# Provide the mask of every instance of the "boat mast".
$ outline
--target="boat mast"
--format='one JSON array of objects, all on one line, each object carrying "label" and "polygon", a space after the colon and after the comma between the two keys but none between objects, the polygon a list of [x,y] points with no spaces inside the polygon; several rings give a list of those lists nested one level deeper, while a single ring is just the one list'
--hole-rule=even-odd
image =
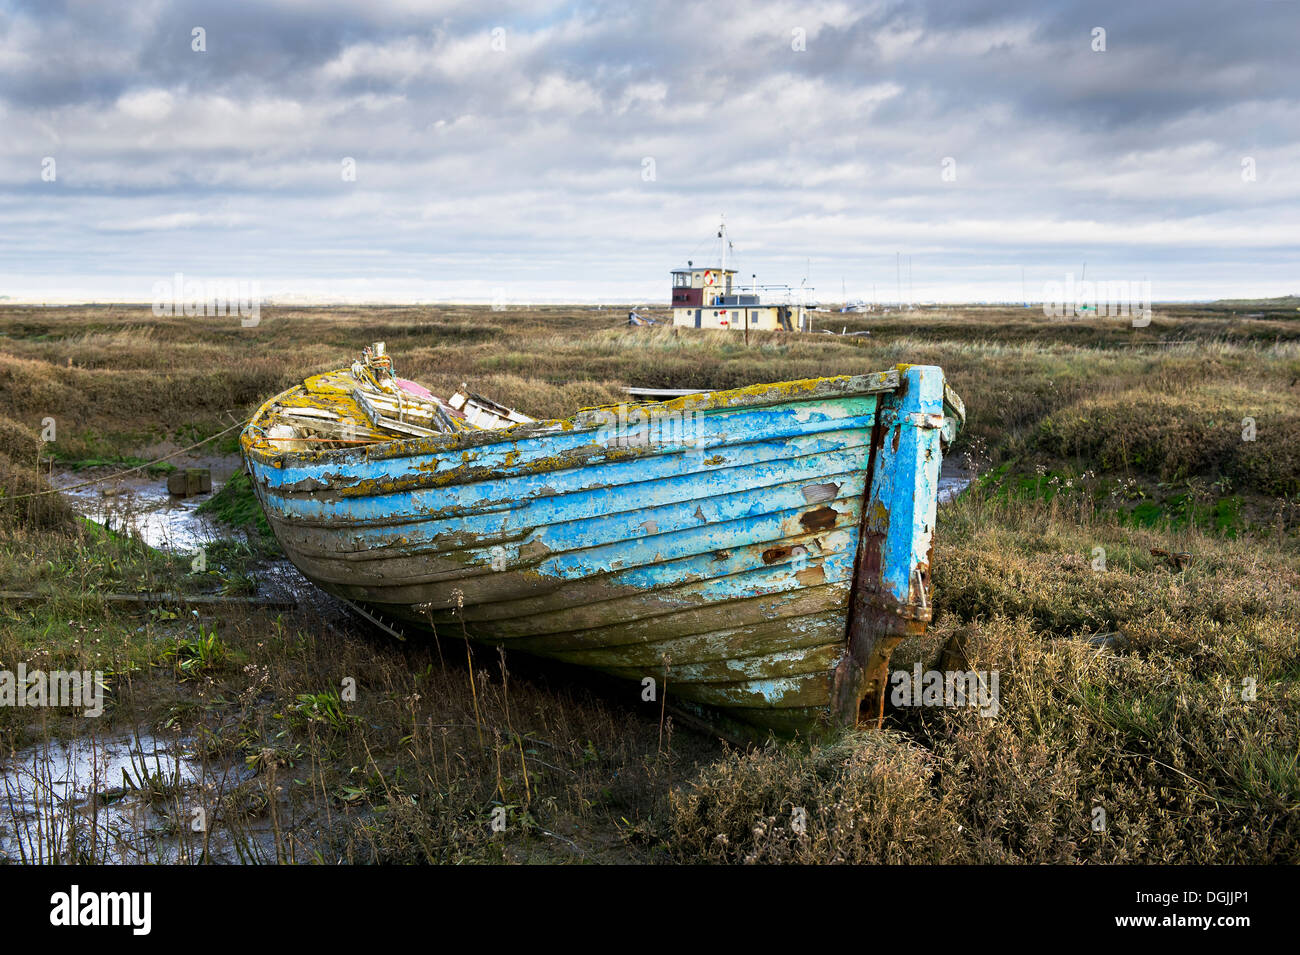
[{"label": "boat mast", "polygon": [[718,236],[720,239],[720,271],[723,273],[719,280],[725,282],[726,260],[727,243],[725,221],[725,215],[720,215],[720,224],[718,232]]}]

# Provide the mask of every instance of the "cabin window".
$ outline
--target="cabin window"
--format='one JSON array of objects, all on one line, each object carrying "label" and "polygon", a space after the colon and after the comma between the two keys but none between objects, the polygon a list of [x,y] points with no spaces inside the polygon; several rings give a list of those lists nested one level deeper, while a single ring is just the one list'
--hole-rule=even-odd
[{"label": "cabin window", "polygon": [[680,274],[674,274],[674,288],[682,288],[689,287],[689,275],[684,273]]}]

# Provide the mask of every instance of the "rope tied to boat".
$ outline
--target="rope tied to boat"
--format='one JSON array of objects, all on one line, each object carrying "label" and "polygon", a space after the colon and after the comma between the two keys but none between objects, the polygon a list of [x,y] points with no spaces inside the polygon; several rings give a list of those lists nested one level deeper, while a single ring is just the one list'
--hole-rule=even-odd
[{"label": "rope tied to boat", "polygon": [[7,497],[0,493],[0,501],[8,502],[74,491],[113,481],[126,475],[148,468],[195,449],[242,427],[243,423],[238,423],[196,443],[149,462],[83,483],[63,488],[52,488],[48,490]]}]

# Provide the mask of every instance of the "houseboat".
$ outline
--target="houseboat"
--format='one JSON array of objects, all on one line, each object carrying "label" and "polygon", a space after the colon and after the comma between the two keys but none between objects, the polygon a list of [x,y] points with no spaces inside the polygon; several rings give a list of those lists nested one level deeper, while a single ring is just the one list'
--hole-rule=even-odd
[{"label": "houseboat", "polygon": [[789,286],[759,286],[755,278],[748,286],[738,283],[736,269],[727,267],[727,254],[730,247],[724,220],[716,233],[720,241],[719,265],[714,266],[697,266],[689,260],[686,268],[672,270],[671,304],[674,326],[744,331],[751,330],[806,331],[810,329],[807,296],[813,290],[801,287],[797,292]]}]

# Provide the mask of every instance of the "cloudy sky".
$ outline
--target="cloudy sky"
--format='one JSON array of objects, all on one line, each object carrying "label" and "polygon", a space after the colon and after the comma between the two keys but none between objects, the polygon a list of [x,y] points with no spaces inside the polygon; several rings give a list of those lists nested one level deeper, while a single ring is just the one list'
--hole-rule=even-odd
[{"label": "cloudy sky", "polygon": [[0,0],[0,295],[23,301],[150,300],[154,286],[180,272],[188,279],[256,281],[266,298],[346,301],[667,302],[669,268],[717,259],[717,218],[725,213],[738,270],[764,284],[810,282],[821,300],[898,298],[901,255],[903,297],[926,301],[1041,299],[1045,283],[1080,275],[1110,281],[1149,279],[1155,300],[1300,293],[1300,3],[1295,0],[1191,0],[899,2],[517,3],[398,0],[213,0]]}]

